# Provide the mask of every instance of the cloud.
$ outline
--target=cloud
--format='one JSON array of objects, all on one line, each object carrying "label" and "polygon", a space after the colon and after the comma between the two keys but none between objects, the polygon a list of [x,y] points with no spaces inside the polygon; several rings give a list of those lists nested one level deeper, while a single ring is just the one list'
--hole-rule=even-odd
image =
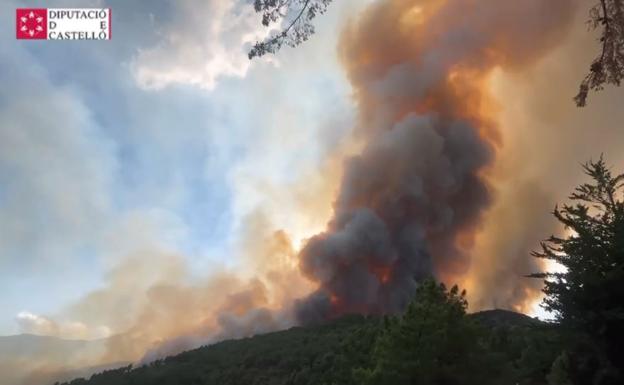
[{"label": "cloud", "polygon": [[[260,331],[264,332],[284,328],[293,324],[288,305],[303,290],[303,285],[297,285],[297,264],[282,264],[277,261],[270,261],[263,271],[252,277],[244,277],[237,271],[214,269],[210,274],[193,277],[189,266],[183,257],[151,250],[126,257],[123,262],[109,272],[102,287],[89,293],[54,317],[44,317],[25,312],[19,314],[17,319],[23,331],[40,334],[66,336],[102,330],[101,325],[107,325],[107,331],[115,336],[107,340],[106,351],[93,364],[140,360],[144,357],[157,358],[225,338],[250,336]],[[285,259],[294,257],[289,240],[280,232],[256,245],[254,258],[264,259],[271,253],[282,253]],[[60,322],[59,319],[80,320],[80,324]]]},{"label": "cloud", "polygon": [[0,79],[4,86],[0,92],[0,177],[3,193],[0,202],[0,264],[15,262],[25,265],[37,259],[58,260],[82,245],[100,231],[112,204],[108,195],[117,166],[114,143],[106,138],[86,107],[71,89],[52,85],[45,69],[34,64],[34,58],[26,50],[3,47],[0,51]]},{"label": "cloud", "polygon": [[[319,28],[319,35],[300,49],[284,51],[281,58],[290,62],[288,69],[259,64],[243,81],[222,82],[218,93],[202,92],[208,83],[230,76],[241,78],[250,68],[243,42],[256,39],[234,31],[231,16],[252,30],[261,25],[249,7],[223,2],[171,2],[171,8],[163,7],[163,1],[154,3],[155,19],[170,22],[161,32],[162,41],[155,46],[140,18],[148,19],[144,7],[125,12],[130,3],[112,4],[119,38],[103,45],[7,45],[0,48],[0,78],[7,87],[0,91],[0,150],[0,290],[5,312],[0,334],[17,332],[83,339],[123,334],[83,361],[65,355],[48,365],[45,357],[28,363],[22,369],[46,380],[63,366],[92,365],[115,361],[157,357],[217,339],[242,336],[287,327],[294,322],[281,306],[311,290],[299,273],[294,249],[312,227],[322,224],[331,208],[333,189],[340,167],[340,157],[333,152],[351,127],[347,83],[341,78],[331,41],[339,15],[329,13],[325,19],[330,28]],[[164,92],[145,92],[137,86],[139,68],[153,69],[159,85],[193,84],[197,87],[171,87]],[[192,34],[187,24],[203,29],[187,45],[166,39],[181,33]],[[125,57],[129,43],[121,35],[146,48],[134,56]],[[217,18],[224,15],[227,24],[205,22],[197,14],[202,10]],[[184,76],[163,82],[159,75],[181,68]],[[204,65],[215,51],[226,55],[209,63],[221,69],[207,71]],[[17,365],[2,363],[0,375],[5,381]],[[269,96],[265,90],[276,82],[282,86]],[[193,57],[192,43],[203,53]]]},{"label": "cloud", "polygon": [[23,311],[16,316],[16,320],[22,333],[57,337],[66,339],[81,340],[87,340],[105,338],[110,336],[111,332],[109,328],[105,326],[101,326],[92,328],[81,322],[75,322],[59,323],[49,318],[29,312]]},{"label": "cloud", "polygon": [[39,334],[42,335],[56,335],[58,332],[58,327],[56,323],[48,318],[24,311],[19,313],[16,317],[16,321],[20,326],[21,331],[25,333]]},{"label": "cloud", "polygon": [[[183,152],[176,146],[162,150],[161,142],[202,142],[196,138],[206,133],[199,129],[185,135],[170,134],[162,139],[156,129],[172,132],[170,120],[162,119],[152,121],[146,111],[152,100],[139,99],[144,93],[133,84],[128,88],[119,62],[124,59],[113,55],[101,60],[102,52],[96,52],[91,44],[58,46],[44,44],[30,45],[11,40],[0,47],[0,121],[0,272],[0,288],[5,316],[0,319],[0,334],[15,333],[25,327],[15,323],[15,315],[23,309],[56,317],[59,308],[100,284],[102,273],[131,253],[148,248],[163,250],[177,249],[188,240],[188,225],[178,210],[188,189],[186,164],[191,163],[189,151]],[[14,12],[16,4],[0,4],[0,13]],[[60,329],[74,320],[58,320]],[[131,128],[140,127],[143,131],[134,135]],[[98,334],[90,328],[85,335]],[[176,105],[178,110],[191,108]]]},{"label": "cloud", "polygon": [[242,1],[218,0],[197,1],[183,0],[173,2],[173,12],[172,21],[160,31],[161,42],[152,47],[140,50],[132,63],[135,78],[140,86],[147,89],[160,89],[170,85],[183,84],[196,86],[210,90],[214,89],[220,77],[245,77],[252,63],[246,55],[250,45],[264,38],[269,30],[261,25],[261,18],[255,12],[249,3]]}]

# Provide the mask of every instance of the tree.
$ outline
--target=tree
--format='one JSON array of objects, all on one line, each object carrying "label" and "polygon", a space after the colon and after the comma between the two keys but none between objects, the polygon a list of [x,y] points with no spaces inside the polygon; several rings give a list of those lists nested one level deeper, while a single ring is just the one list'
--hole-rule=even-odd
[{"label": "tree", "polygon": [[415,383],[422,384],[481,384],[492,373],[487,373],[477,364],[483,356],[479,341],[479,330],[474,322],[466,316],[466,305],[465,292],[459,292],[456,285],[448,292],[443,284],[438,284],[430,280],[421,284],[417,290],[415,297],[402,316],[386,318],[373,352],[373,366],[369,368],[361,368],[354,371],[358,383],[375,384],[411,384]]},{"label": "tree", "polygon": [[567,351],[564,351],[553,363],[551,371],[547,377],[548,385],[573,385],[569,374],[571,371],[569,355]]},{"label": "tree", "polygon": [[255,0],[254,5],[255,11],[262,14],[262,24],[267,28],[271,23],[280,22],[286,22],[286,27],[278,33],[261,42],[257,42],[250,51],[248,55],[250,59],[262,56],[268,53],[276,53],[284,44],[293,47],[297,46],[308,39],[315,32],[312,21],[316,16],[325,12],[332,0]]},{"label": "tree", "polygon": [[[624,358],[620,350],[624,343],[624,260],[624,203],[622,199],[622,193],[624,189],[624,174],[613,176],[602,157],[596,162],[589,162],[583,166],[585,172],[593,181],[580,185],[569,198],[577,204],[565,204],[561,209],[555,207],[554,216],[572,233],[565,237],[552,236],[542,243],[540,251],[532,253],[535,257],[553,261],[563,266],[563,272],[544,272],[531,275],[544,280],[544,292],[546,296],[542,306],[555,315],[557,321],[567,330],[587,337],[614,367],[624,368]],[[585,338],[573,337],[578,341]]]},{"label": "tree", "polygon": [[603,89],[606,84],[620,85],[624,75],[624,0],[600,0],[600,2],[592,7],[589,13],[590,17],[588,23],[592,30],[600,29],[601,52],[594,60],[591,65],[589,73],[582,81],[580,87],[579,92],[574,99],[578,106],[581,107],[586,105],[588,94],[590,90],[598,91]]}]

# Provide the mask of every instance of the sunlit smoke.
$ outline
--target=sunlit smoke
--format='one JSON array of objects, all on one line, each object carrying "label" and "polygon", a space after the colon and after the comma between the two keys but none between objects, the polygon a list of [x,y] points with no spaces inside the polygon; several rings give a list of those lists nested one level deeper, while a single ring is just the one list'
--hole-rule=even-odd
[{"label": "sunlit smoke", "polygon": [[[298,303],[298,317],[301,322],[317,321],[347,313],[393,313],[405,307],[420,280],[432,276],[444,281],[458,281],[469,272],[472,253],[484,216],[493,201],[493,189],[487,178],[501,141],[496,119],[496,106],[488,91],[489,76],[498,68],[520,69],[533,63],[560,40],[573,13],[574,0],[512,2],[451,0],[445,1],[388,0],[375,3],[347,28],[341,39],[340,48],[346,70],[353,86],[360,113],[360,123],[357,133],[367,143],[361,153],[347,161],[332,220],[325,231],[311,238],[301,253],[301,269],[306,276],[319,284],[319,290]],[[532,291],[523,287],[516,301],[524,301]]]},{"label": "sunlit smoke", "polygon": [[[66,311],[69,324],[56,323],[49,317],[24,314],[24,320],[58,333],[59,325],[104,325],[115,334],[90,362],[75,361],[84,366],[114,362],[143,362],[228,337],[241,337],[286,327],[299,322],[322,320],[350,312],[387,314],[402,309],[421,279],[432,276],[449,283],[466,282],[474,308],[503,307],[528,311],[539,293],[539,282],[530,283],[522,276],[536,267],[528,254],[535,241],[555,230],[546,222],[528,229],[525,224],[533,218],[547,215],[556,197],[523,179],[527,188],[509,192],[497,183],[499,176],[493,171],[502,149],[509,145],[502,134],[497,112],[505,100],[494,100],[489,89],[492,72],[502,68],[511,72],[526,69],[561,40],[576,3],[572,0],[537,0],[515,1],[485,0],[378,0],[344,30],[339,49],[360,112],[354,141],[364,145],[342,165],[343,148],[317,173],[306,174],[287,191],[266,190],[280,201],[281,194],[292,194],[300,201],[297,210],[311,219],[297,221],[285,230],[260,211],[245,218],[245,234],[241,256],[223,256],[241,260],[244,272],[224,269],[206,277],[194,277],[180,256],[159,250],[145,250],[142,255],[132,256],[111,272],[101,290],[93,292]],[[515,201],[540,203],[527,209],[523,206],[513,207]],[[324,231],[318,225],[332,215]],[[333,212],[326,202],[334,200]],[[265,213],[279,207],[264,207]],[[504,222],[513,217],[517,224]]]}]

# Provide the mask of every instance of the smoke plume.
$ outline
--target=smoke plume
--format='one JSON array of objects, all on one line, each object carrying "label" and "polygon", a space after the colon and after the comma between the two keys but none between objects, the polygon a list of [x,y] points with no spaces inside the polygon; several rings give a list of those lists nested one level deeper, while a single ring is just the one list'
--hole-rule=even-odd
[{"label": "smoke plume", "polygon": [[444,281],[456,280],[468,271],[476,235],[493,200],[493,192],[487,177],[501,142],[496,120],[496,106],[488,92],[488,79],[496,68],[517,70],[532,64],[560,40],[573,13],[573,0],[529,0],[520,2],[493,0],[470,1],[464,0],[386,0],[372,4],[343,34],[339,48],[361,113],[357,134],[365,144],[361,154],[347,160],[339,194],[334,205],[334,216],[324,232],[311,238],[300,254],[300,268],[306,276],[319,284],[319,289],[297,304],[298,317],[304,323],[348,313],[392,313],[404,308],[420,280],[432,276]]},{"label": "smoke plume", "polygon": [[[128,257],[107,278],[103,287],[62,312],[61,320],[23,313],[19,319],[25,331],[83,332],[77,321],[86,325],[89,336],[105,325],[115,337],[104,340],[82,360],[66,357],[75,366],[147,361],[224,338],[241,337],[354,312],[373,314],[397,312],[406,304],[421,279],[431,276],[468,287],[472,309],[499,307],[528,311],[541,285],[522,276],[538,268],[528,254],[538,241],[556,230],[547,212],[579,182],[578,163],[604,151],[617,169],[622,167],[620,123],[624,118],[618,90],[604,90],[587,109],[577,110],[570,99],[597,46],[585,30],[581,16],[574,21],[575,33],[559,46],[567,32],[577,0],[428,0],[378,0],[345,28],[338,50],[351,84],[359,115],[353,148],[346,142],[327,154],[328,167],[310,174],[296,170],[301,176],[288,188],[251,184],[250,191],[272,199],[260,200],[260,210],[244,218],[243,251],[229,258],[240,263],[230,270],[216,268],[210,277],[196,276],[175,251],[148,250]],[[50,384],[50,372],[61,364],[44,361],[23,363]],[[323,226],[331,198],[335,197],[333,216],[324,231],[309,239],[299,253],[299,242]],[[0,373],[14,373],[18,365],[7,360]],[[338,164],[346,152],[355,153],[342,167]],[[282,203],[295,194],[299,206]],[[308,56],[305,45],[295,52]],[[5,382],[35,384],[33,380]],[[295,298],[296,317],[290,312]],[[502,89],[490,91],[494,82]],[[495,78],[504,71],[503,80]]]}]

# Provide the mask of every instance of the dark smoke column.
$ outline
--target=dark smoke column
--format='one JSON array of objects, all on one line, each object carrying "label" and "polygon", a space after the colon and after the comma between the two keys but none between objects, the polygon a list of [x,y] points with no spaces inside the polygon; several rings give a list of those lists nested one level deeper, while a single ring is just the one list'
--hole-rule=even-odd
[{"label": "dark smoke column", "polygon": [[301,271],[319,284],[319,290],[297,303],[296,309],[300,322],[313,322],[349,313],[380,314],[398,312],[406,305],[420,280],[432,276],[442,280],[450,280],[465,273],[469,266],[472,242],[484,214],[492,200],[490,188],[484,177],[500,142],[492,112],[492,102],[487,93],[487,78],[496,67],[516,69],[529,64],[548,50],[561,35],[563,27],[572,16],[573,0],[530,0],[516,1],[486,0],[387,0],[374,3],[342,36],[340,48],[344,64],[354,89],[360,112],[360,121],[357,133],[366,143],[361,154],[347,161],[339,195],[335,203],[335,214],[326,231],[311,238],[300,254]]}]

